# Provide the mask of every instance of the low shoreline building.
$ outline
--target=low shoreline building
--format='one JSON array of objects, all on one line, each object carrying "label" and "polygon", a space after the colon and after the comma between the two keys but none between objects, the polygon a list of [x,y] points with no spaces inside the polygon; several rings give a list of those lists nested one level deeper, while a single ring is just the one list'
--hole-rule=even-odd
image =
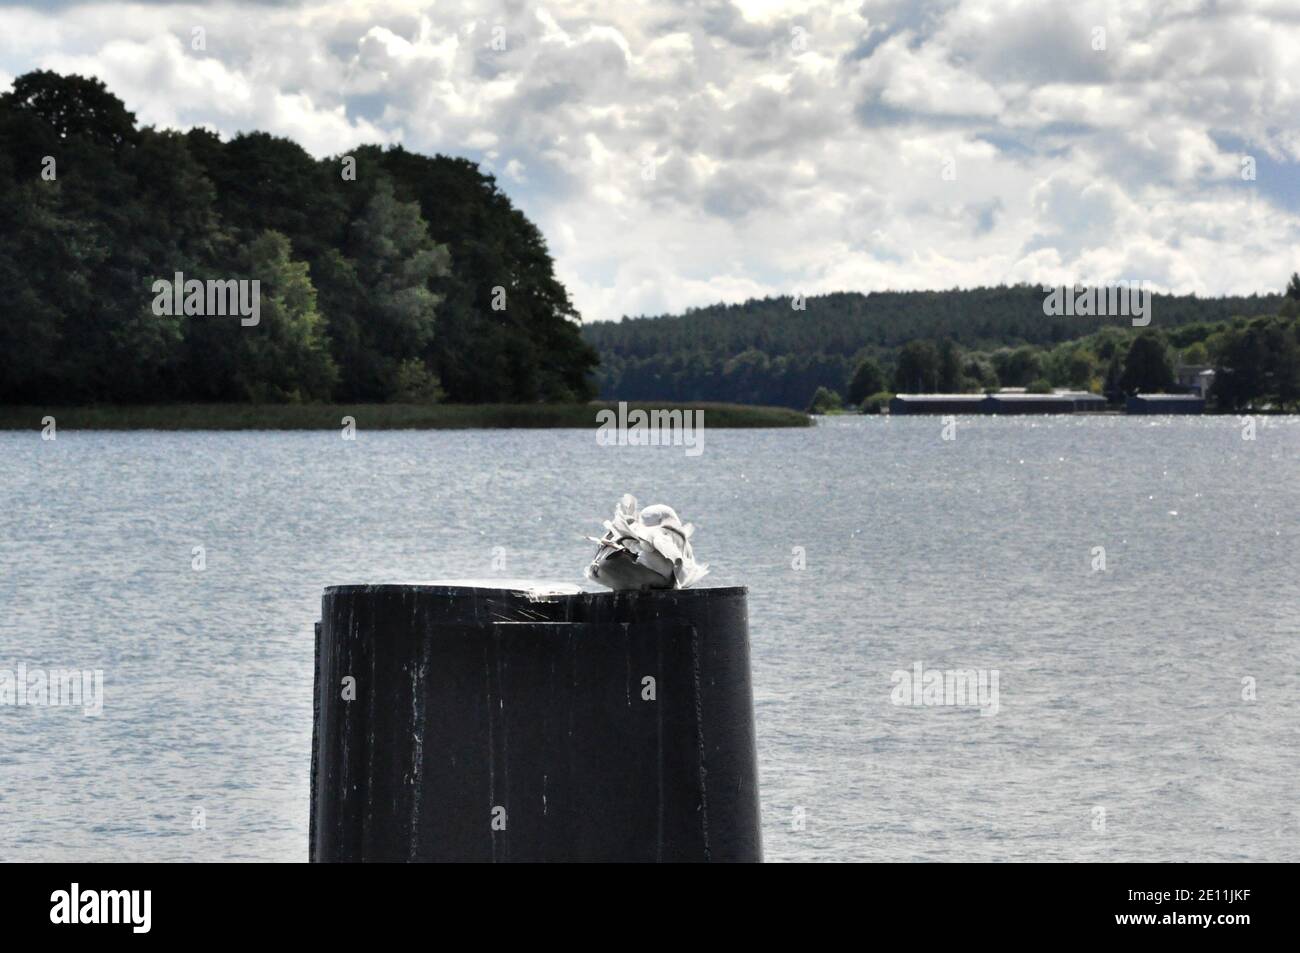
[{"label": "low shoreline building", "polygon": [[1073,401],[1054,394],[1014,393],[998,393],[985,396],[985,413],[998,414],[1048,414],[1071,413],[1075,412],[1075,405]]},{"label": "low shoreline building", "polygon": [[989,394],[898,394],[890,402],[890,413],[905,415],[928,414],[1056,414],[1105,411],[1109,404],[1103,396],[1080,391],[1063,390],[1046,394],[1027,393],[1023,388],[1012,388]]},{"label": "low shoreline building", "polygon": [[1175,378],[1179,390],[1185,393],[1198,395],[1203,398],[1207,398],[1215,377],[1215,369],[1210,365],[1181,365],[1175,369]]},{"label": "low shoreline building", "polygon": [[[899,394],[891,399],[889,409],[890,415],[990,415],[1094,413],[1111,409],[1106,397],[1088,392],[1061,390],[1048,394],[1032,394],[1020,389],[1009,389],[989,394]],[[1200,414],[1204,412],[1206,400],[1198,394],[1157,393],[1137,395],[1127,398],[1124,409],[1127,414]]]},{"label": "low shoreline building", "polygon": [[1205,398],[1195,394],[1152,393],[1135,395],[1127,398],[1125,409],[1127,414],[1200,414],[1204,412]]},{"label": "low shoreline building", "polygon": [[983,407],[985,395],[981,394],[900,394],[893,397],[890,402],[889,409],[891,415],[902,414],[973,414],[988,413]]},{"label": "low shoreline building", "polygon": [[1074,404],[1075,412],[1103,412],[1110,408],[1109,400],[1104,396],[1086,391],[1063,390],[1057,392],[1058,396],[1071,400]]}]

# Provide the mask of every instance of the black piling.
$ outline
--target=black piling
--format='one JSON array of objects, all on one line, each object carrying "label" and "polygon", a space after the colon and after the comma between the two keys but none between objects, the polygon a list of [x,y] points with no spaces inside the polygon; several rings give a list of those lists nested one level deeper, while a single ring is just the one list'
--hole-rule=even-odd
[{"label": "black piling", "polygon": [[724,588],[639,592],[552,594],[470,586],[382,585],[328,587],[317,634],[309,857],[314,861],[761,861],[761,846],[745,588]]}]

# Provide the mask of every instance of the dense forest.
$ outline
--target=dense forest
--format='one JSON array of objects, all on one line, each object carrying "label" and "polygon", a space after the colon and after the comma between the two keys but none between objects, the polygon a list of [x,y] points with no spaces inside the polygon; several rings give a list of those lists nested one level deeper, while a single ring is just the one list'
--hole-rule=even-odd
[{"label": "dense forest", "polygon": [[840,293],[804,299],[770,298],[688,311],[685,315],[588,324],[582,333],[600,354],[599,391],[607,399],[721,400],[823,410],[844,404],[878,406],[889,392],[969,392],[1009,386],[1041,390],[1059,386],[1087,389],[1113,396],[1171,386],[1179,364],[1217,366],[1216,396],[1223,407],[1293,406],[1300,365],[1297,336],[1300,279],[1293,279],[1285,295],[1213,298],[1153,295],[1148,328],[1134,328],[1129,317],[1045,315],[1045,290],[1028,285],[927,292]]},{"label": "dense forest", "polygon": [[[209,130],[167,131],[137,127],[134,115],[97,80],[37,71],[19,77],[0,99],[0,403],[287,401],[535,402],[584,400],[592,396],[595,353],[581,338],[576,312],[558,279],[540,231],[468,160],[370,146],[318,161],[291,140],[253,132],[224,141]],[[260,321],[246,328],[237,317],[159,313],[152,287],[181,273],[187,281],[260,281]]]},{"label": "dense forest", "polygon": [[[1179,364],[1215,367],[1214,401],[1223,409],[1296,407],[1300,389],[1300,278],[1281,295],[1219,298],[1155,295],[1149,328],[1133,328],[1128,318],[1044,314],[1044,290],[1028,285],[930,292],[841,293],[803,299],[773,298],[699,309],[677,316],[581,325],[537,227],[470,161],[370,145],[318,161],[289,139],[254,132],[225,141],[205,128],[181,132],[138,127],[134,115],[96,79],[33,71],[0,96],[0,404],[275,402],[539,403],[607,399],[735,402],[793,407],[880,406],[891,391],[972,391],[1003,386],[1085,388],[1112,396],[1170,387]],[[255,326],[203,309],[160,309],[155,283],[179,276],[191,282],[259,282],[260,312]]]}]

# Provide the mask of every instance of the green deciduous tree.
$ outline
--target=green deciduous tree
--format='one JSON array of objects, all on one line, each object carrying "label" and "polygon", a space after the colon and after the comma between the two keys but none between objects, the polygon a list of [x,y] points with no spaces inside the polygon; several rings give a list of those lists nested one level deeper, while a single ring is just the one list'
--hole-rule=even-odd
[{"label": "green deciduous tree", "polygon": [[116,150],[125,147],[136,140],[135,117],[118,98],[109,92],[101,80],[76,75],[64,76],[54,72],[38,70],[19,76],[13,81],[11,91],[0,97],[4,109],[29,115],[39,122],[47,134],[46,145],[81,141]]},{"label": "green deciduous tree", "polygon": [[[260,281],[260,322],[255,327],[245,327],[238,322],[227,322],[226,333],[240,336],[243,354],[236,371],[238,385],[245,399],[262,402],[325,400],[331,396],[338,375],[325,336],[325,324],[317,309],[317,297],[306,262],[292,260],[290,242],[283,234],[267,230],[255,239],[247,251],[245,274]],[[225,319],[207,317],[208,321]]]},{"label": "green deciduous tree", "polygon": [[885,386],[884,374],[879,365],[874,359],[868,357],[860,361],[849,384],[847,391],[847,399],[850,404],[859,405],[867,398],[883,390]]},{"label": "green deciduous tree", "polygon": [[930,340],[909,341],[900,351],[894,377],[894,389],[896,393],[923,393],[937,390],[939,383],[940,363],[939,352],[935,344]]},{"label": "green deciduous tree", "polygon": [[411,361],[426,362],[435,337],[437,309],[440,298],[431,288],[431,282],[449,273],[448,249],[433,242],[417,202],[397,200],[391,183],[385,176],[375,184],[371,198],[354,224],[347,247],[351,255],[355,277],[361,291],[358,314],[339,316],[339,321],[356,321],[355,335],[348,333],[359,344],[359,352],[339,356],[348,371],[348,393],[355,399],[392,400],[411,385]]},{"label": "green deciduous tree", "polygon": [[937,390],[947,393],[955,393],[964,391],[968,383],[962,372],[963,355],[960,348],[949,338],[944,338],[937,344],[938,356],[938,377],[936,386]]},{"label": "green deciduous tree", "polygon": [[992,357],[993,363],[1001,384],[1007,387],[1023,387],[1044,376],[1044,372],[1042,356],[1036,348],[1027,345],[1012,349],[1002,349],[995,352]]},{"label": "green deciduous tree", "polygon": [[396,184],[399,194],[418,201],[435,241],[446,244],[451,254],[450,273],[435,287],[446,299],[440,310],[439,333],[433,345],[436,370],[449,399],[468,402],[493,401],[582,400],[595,394],[590,377],[598,361],[595,351],[582,338],[578,314],[557,277],[543,235],[496,186],[495,180],[466,159],[421,156],[398,147],[380,152],[376,146],[358,150],[358,157],[378,162]]},{"label": "green deciduous tree", "polygon": [[1124,369],[1119,381],[1119,387],[1126,394],[1163,392],[1174,384],[1174,372],[1164,337],[1159,332],[1145,331],[1134,338],[1124,361]]},{"label": "green deciduous tree", "polygon": [[820,386],[815,393],[807,408],[807,413],[824,414],[834,410],[839,410],[842,406],[842,398],[836,391]]}]

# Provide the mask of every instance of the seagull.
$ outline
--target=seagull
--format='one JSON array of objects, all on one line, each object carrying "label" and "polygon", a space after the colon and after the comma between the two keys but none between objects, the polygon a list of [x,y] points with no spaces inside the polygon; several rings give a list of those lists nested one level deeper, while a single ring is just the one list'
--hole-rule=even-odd
[{"label": "seagull", "polygon": [[613,519],[603,523],[606,533],[602,538],[585,537],[598,545],[597,551],[586,571],[586,578],[615,590],[625,590],[685,588],[700,580],[708,571],[707,565],[696,564],[689,540],[695,529],[690,523],[683,524],[673,508],[663,504],[648,506],[638,512],[637,499],[626,493],[617,505]]}]

